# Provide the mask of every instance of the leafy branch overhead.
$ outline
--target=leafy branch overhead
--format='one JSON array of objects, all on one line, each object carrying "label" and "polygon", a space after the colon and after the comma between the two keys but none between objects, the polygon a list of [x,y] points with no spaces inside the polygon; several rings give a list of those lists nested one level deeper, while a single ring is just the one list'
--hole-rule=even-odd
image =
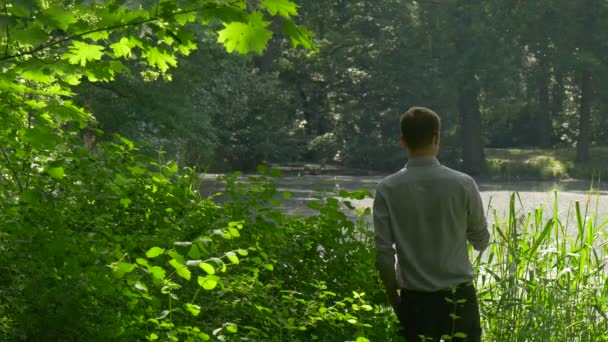
[{"label": "leafy branch overhead", "polygon": [[[254,8],[248,8],[246,0],[215,1],[211,0],[193,1],[161,0],[157,2],[78,2],[57,0],[41,2],[33,0],[6,1],[0,19],[0,113],[12,113],[0,116],[0,136],[14,136],[19,144],[31,144],[27,137],[36,142],[38,133],[43,132],[53,135],[64,129],[66,122],[76,121],[78,127],[84,127],[94,119],[85,111],[63,100],[73,95],[72,88],[85,80],[92,82],[110,82],[118,73],[129,72],[130,68],[139,64],[148,69],[145,73],[147,79],[159,77],[178,65],[178,56],[187,56],[198,47],[195,32],[203,31],[211,35],[230,52],[262,54],[273,34],[273,30],[288,37],[294,47],[314,48],[310,31],[294,22],[298,6],[290,0],[263,0]],[[26,148],[49,148],[48,144],[34,144]],[[66,112],[74,114],[67,117],[61,114]],[[276,23],[271,30],[270,22]]]}]

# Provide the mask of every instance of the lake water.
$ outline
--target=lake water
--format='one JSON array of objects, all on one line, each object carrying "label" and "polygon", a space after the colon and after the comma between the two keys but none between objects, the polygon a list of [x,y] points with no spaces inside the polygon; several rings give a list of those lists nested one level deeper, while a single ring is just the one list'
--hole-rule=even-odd
[{"label": "lake water", "polygon": [[[508,214],[510,197],[513,192],[518,192],[521,200],[516,202],[516,209],[522,214],[522,204],[525,212],[531,211],[542,205],[545,209],[545,218],[553,215],[554,191],[558,191],[558,205],[559,215],[564,223],[568,220],[574,223],[574,203],[579,200],[584,215],[586,207],[590,215],[595,213],[597,208],[597,216],[601,222],[608,217],[608,183],[595,184],[595,191],[590,195],[591,183],[586,181],[534,182],[527,181],[506,183],[479,180],[478,182],[485,208],[489,206],[492,211],[496,210],[499,217],[503,218]],[[350,176],[328,175],[305,175],[301,176],[284,176],[278,179],[278,190],[283,191],[288,191],[292,193],[292,198],[284,202],[282,209],[293,214],[311,215],[315,212],[307,206],[308,202],[317,200],[312,197],[320,192],[316,190],[335,190],[342,189],[350,191],[361,189],[366,189],[373,193],[376,185],[385,176]],[[209,193],[221,188],[213,181],[215,175],[206,175],[208,180],[205,193]],[[355,205],[361,207],[372,206],[373,199],[369,198],[359,201],[353,201]],[[493,215],[488,215],[489,223],[493,221]]]}]

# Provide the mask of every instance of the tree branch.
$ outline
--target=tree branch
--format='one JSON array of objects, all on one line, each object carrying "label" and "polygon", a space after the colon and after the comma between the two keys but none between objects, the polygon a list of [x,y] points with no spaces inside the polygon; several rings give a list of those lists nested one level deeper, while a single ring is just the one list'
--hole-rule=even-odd
[{"label": "tree branch", "polygon": [[70,36],[48,42],[49,43],[42,44],[30,50],[10,55],[6,55],[0,58],[1,61],[32,55],[39,51],[79,38],[92,33],[114,30],[131,26],[136,26],[151,22],[170,18],[182,14],[201,11],[209,7],[207,6],[199,8],[186,10],[175,12],[165,16],[158,16],[133,22],[115,25],[94,29]]},{"label": "tree branch", "polygon": [[13,176],[17,182],[18,186],[19,186],[20,192],[23,192],[23,186],[18,176],[18,175],[12,166],[10,162],[10,160],[7,153],[2,145],[0,145],[0,150],[2,153],[7,163],[7,166],[13,175]]}]

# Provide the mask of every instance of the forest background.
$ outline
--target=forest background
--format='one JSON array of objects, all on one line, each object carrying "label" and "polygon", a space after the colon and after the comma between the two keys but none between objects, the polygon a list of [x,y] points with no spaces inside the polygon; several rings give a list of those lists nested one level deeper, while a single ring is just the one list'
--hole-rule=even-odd
[{"label": "forest background", "polygon": [[[436,109],[444,118],[442,161],[477,177],[588,178],[604,172],[606,148],[606,31],[608,5],[603,1],[362,1],[216,0],[150,1],[7,0],[0,2],[0,329],[0,336],[8,341],[147,340],[364,341],[398,341],[398,327],[374,268],[374,253],[368,209],[354,206],[371,193],[333,188],[316,193],[307,204],[311,215],[287,214],[280,206],[293,195],[276,189],[280,170],[258,164],[339,166],[360,172],[390,172],[404,165],[398,142],[398,117],[409,105],[424,105]],[[516,208],[518,196],[512,195],[505,218],[488,207],[493,237],[487,256],[475,259],[484,333],[490,341],[602,340],[608,338],[605,221],[593,214],[590,201],[575,204],[573,217],[559,212],[557,193],[554,208]],[[221,194],[201,194],[201,172],[223,172]],[[235,170],[251,172],[248,177],[226,172]]]}]

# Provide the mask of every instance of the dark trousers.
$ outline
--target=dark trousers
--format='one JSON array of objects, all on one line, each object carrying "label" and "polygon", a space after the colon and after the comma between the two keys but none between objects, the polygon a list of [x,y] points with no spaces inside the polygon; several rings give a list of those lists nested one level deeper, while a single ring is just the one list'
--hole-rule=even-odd
[{"label": "dark trousers", "polygon": [[462,284],[449,289],[433,292],[424,292],[401,290],[401,303],[398,314],[406,342],[430,341],[437,342],[445,335],[455,337],[449,341],[481,342],[481,330],[479,308],[475,287],[471,284]]}]

